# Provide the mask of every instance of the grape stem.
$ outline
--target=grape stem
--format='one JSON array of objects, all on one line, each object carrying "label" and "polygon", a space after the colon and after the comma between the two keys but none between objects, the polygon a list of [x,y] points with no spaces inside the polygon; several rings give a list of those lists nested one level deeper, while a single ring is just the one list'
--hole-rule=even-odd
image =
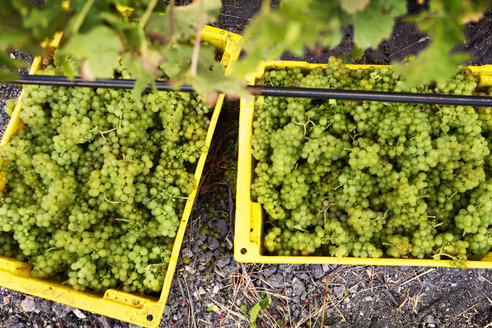
[{"label": "grape stem", "polygon": [[122,202],[119,201],[112,201],[107,198],[106,193],[105,191],[104,196],[104,200],[109,203],[114,204],[118,204]]},{"label": "grape stem", "polygon": [[296,122],[297,121],[293,120],[294,124],[303,126],[304,130],[304,135],[306,135],[307,131],[307,125],[310,123],[312,123],[314,127],[315,126],[317,125],[312,121],[309,119],[307,119],[309,120],[304,123]]}]

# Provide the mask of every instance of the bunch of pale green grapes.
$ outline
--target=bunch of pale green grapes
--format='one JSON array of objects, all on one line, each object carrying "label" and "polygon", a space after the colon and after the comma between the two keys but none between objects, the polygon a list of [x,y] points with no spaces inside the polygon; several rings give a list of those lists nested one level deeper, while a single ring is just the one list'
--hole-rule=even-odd
[{"label": "bunch of pale green grapes", "polygon": [[[26,125],[1,151],[3,177],[9,181],[0,197],[0,254],[32,263],[32,277],[47,278],[64,282],[79,290],[89,289],[99,292],[112,288],[143,293],[157,292],[161,290],[174,239],[187,196],[196,186],[194,175],[196,161],[205,149],[205,138],[209,123],[209,109],[198,95],[172,92],[151,92],[143,94],[140,101],[135,100],[130,90],[28,86],[23,96],[20,117]],[[51,75],[63,74],[55,61],[54,65],[47,66],[39,74]],[[121,66],[115,73],[128,78],[130,74]],[[10,101],[7,110],[12,111],[15,102]]]},{"label": "bunch of pale green grapes", "polygon": [[[479,259],[489,252],[492,246],[492,108],[361,101],[265,97],[256,103],[252,142],[253,155],[256,160],[255,175],[252,187],[252,197],[261,204],[266,212],[264,246],[268,253],[279,255],[319,255],[367,257],[384,257],[451,259],[461,265],[468,259]],[[331,57],[327,69],[316,69],[304,74],[300,69],[274,70],[265,73],[263,83],[267,85],[352,89],[382,91],[436,93],[464,95],[490,95],[490,90],[478,89],[476,79],[466,68],[443,85],[426,85],[406,91],[398,74],[388,68],[348,69],[341,60]]]}]

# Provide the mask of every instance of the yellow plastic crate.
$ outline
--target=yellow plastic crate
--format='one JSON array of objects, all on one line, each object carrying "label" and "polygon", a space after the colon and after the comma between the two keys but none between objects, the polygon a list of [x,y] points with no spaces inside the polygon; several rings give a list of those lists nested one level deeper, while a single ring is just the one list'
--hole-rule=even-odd
[{"label": "yellow plastic crate", "polygon": [[[345,257],[340,258],[328,256],[280,256],[264,255],[262,244],[263,226],[263,211],[261,205],[251,200],[251,187],[254,171],[254,159],[252,155],[251,139],[253,131],[252,126],[254,116],[255,100],[251,98],[241,98],[240,107],[239,146],[237,186],[234,257],[238,262],[259,263],[313,264],[334,264],[367,265],[414,266],[449,267],[453,266],[449,260],[414,259],[380,258],[367,258]],[[327,64],[315,64],[299,61],[263,61],[255,73],[248,78],[249,85],[255,85],[256,81],[262,78],[266,70],[300,68],[305,72],[317,68],[326,68]],[[479,78],[480,86],[492,86],[492,64],[482,66],[470,66],[471,71]],[[480,261],[468,261],[466,266],[470,268],[487,268],[492,269],[492,251]],[[387,65],[346,65],[350,69],[354,69],[374,67],[391,67]]]},{"label": "yellow plastic crate", "polygon": [[[151,297],[132,294],[113,289],[106,290],[104,295],[87,292],[79,292],[66,285],[45,280],[32,278],[29,274],[31,268],[29,264],[0,256],[0,286],[54,301],[142,326],[149,327],[157,327],[160,322],[169,293],[183,239],[196,194],[196,187],[186,202],[174,243],[162,290],[159,299]],[[240,50],[241,36],[230,32],[209,26],[206,26],[202,32],[202,40],[215,46],[222,54],[221,62],[226,68],[225,73],[229,73],[231,63],[237,60]],[[22,109],[22,103],[17,103],[1,142],[0,147],[8,143],[14,133],[24,126],[18,115]],[[225,96],[221,94],[218,98],[211,118],[205,141],[207,148],[210,145]],[[202,152],[196,166],[195,177],[197,188],[200,179],[208,152]],[[33,62],[28,74],[35,74],[41,63],[41,58],[37,57]],[[61,34],[57,34],[48,45],[49,50],[57,47],[61,39]]]}]

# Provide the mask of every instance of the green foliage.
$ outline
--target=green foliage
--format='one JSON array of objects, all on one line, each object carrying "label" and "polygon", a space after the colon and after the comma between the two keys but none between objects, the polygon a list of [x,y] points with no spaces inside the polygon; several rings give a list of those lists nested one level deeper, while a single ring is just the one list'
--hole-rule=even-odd
[{"label": "green foliage", "polygon": [[355,13],[353,17],[354,35],[354,43],[361,48],[370,48],[376,46],[382,41],[390,36],[393,30],[396,18],[406,13],[406,0],[393,0],[389,1],[385,0],[372,0],[368,6],[362,11]]},{"label": "green foliage", "polygon": [[457,65],[462,63],[469,57],[465,54],[459,53],[450,53],[455,46],[464,42],[464,38],[462,30],[462,23],[466,22],[485,9],[487,5],[485,1],[479,2],[473,4],[466,1],[433,1],[430,5],[429,11],[424,11],[416,17],[412,17],[407,20],[417,25],[417,27],[429,34],[431,41],[430,45],[421,52],[415,60],[405,65],[398,65],[395,69],[406,77],[406,86],[413,86],[428,82],[430,78],[440,83],[443,82],[456,73],[458,69]]},{"label": "green foliage", "polygon": [[261,310],[269,307],[270,303],[270,296],[266,296],[264,299],[260,300],[251,308],[250,313],[250,322],[252,323],[256,322],[257,317]]},{"label": "green foliage", "polygon": [[[341,27],[353,25],[355,50],[352,54],[353,59],[362,58],[362,50],[375,47],[382,41],[390,37],[397,18],[406,14],[406,0],[342,0],[334,1],[312,0],[290,0],[281,2],[277,9],[272,9],[267,3],[245,31],[244,49],[249,53],[236,66],[236,74],[240,77],[254,70],[261,59],[278,59],[286,50],[297,56],[301,56],[304,52],[305,47],[311,48],[318,45],[334,48],[342,41]],[[397,69],[405,78],[408,86],[416,85],[433,80],[441,82],[456,74],[457,64],[463,63],[467,57],[460,54],[449,54],[455,46],[463,43],[463,24],[478,19],[490,3],[489,1],[431,0],[429,6],[429,10],[423,10],[418,14],[407,19],[430,36],[432,42],[415,60]]]},{"label": "green foliage", "polygon": [[[74,35],[63,48],[61,54],[65,54],[73,58],[81,61],[86,60],[83,67],[83,76],[89,79],[93,79],[97,77],[102,77],[111,78],[115,68],[119,63],[118,55],[123,49],[122,42],[114,31],[107,27],[101,25],[92,29],[88,32]],[[100,53],[104,53],[104,56],[100,56]]]},{"label": "green foliage", "polygon": [[352,50],[352,54],[351,55],[352,59],[357,61],[362,59],[365,53],[365,49],[362,49],[354,45]]},{"label": "green foliage", "polygon": [[[2,0],[0,4],[0,29],[4,32],[0,38],[0,53],[12,48],[28,51],[34,55],[43,55],[44,51],[40,46],[41,42],[49,38],[57,31],[64,32],[64,41],[61,46],[59,56],[68,56],[75,60],[80,76],[88,79],[112,77],[112,73],[119,64],[119,56],[132,75],[126,78],[136,78],[137,82],[134,94],[138,97],[143,89],[156,78],[165,78],[173,81],[177,84],[190,83],[203,93],[217,89],[226,89],[232,82],[223,75],[223,68],[217,60],[215,49],[211,46],[194,46],[194,41],[201,41],[195,36],[205,25],[215,21],[220,11],[221,0],[198,0],[186,6],[175,6],[173,1],[166,7],[156,0],[137,1],[127,0],[91,0],[87,1],[73,0],[63,6],[61,0],[47,1],[46,5],[36,7],[28,0],[11,2]],[[0,58],[0,79],[12,78],[12,72],[6,68],[16,68],[20,63],[3,54]],[[67,69],[63,72],[72,78],[78,72],[68,65],[63,66]]]}]

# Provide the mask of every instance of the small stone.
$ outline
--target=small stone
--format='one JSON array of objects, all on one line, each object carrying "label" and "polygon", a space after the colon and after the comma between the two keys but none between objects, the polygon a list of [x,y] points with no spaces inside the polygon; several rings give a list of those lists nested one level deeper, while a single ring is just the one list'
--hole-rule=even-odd
[{"label": "small stone", "polygon": [[329,271],[330,271],[330,266],[327,264],[322,264],[322,269],[325,273]]},{"label": "small stone", "polygon": [[271,265],[271,266],[263,271],[262,270],[263,275],[267,276],[265,277],[270,277],[272,275],[277,272],[277,266],[273,265]]},{"label": "small stone", "polygon": [[351,289],[350,287],[348,291],[350,292],[348,293],[354,294],[356,293],[358,289],[358,285],[356,285],[352,286]]},{"label": "small stone", "polygon": [[52,308],[53,310],[53,311],[57,317],[62,318],[66,317],[66,316],[70,311],[70,307],[63,305],[59,303],[54,303]]},{"label": "small stone", "polygon": [[477,280],[481,282],[485,282],[486,280],[487,279],[482,276],[478,276]]},{"label": "small stone", "polygon": [[318,265],[314,265],[311,271],[315,279],[319,279],[325,276],[325,272],[323,271],[322,266]]},{"label": "small stone", "polygon": [[215,285],[212,290],[212,293],[215,294],[216,294],[220,291],[220,287],[217,285]]},{"label": "small stone", "polygon": [[451,287],[455,287],[458,285],[455,283],[451,283],[451,285],[450,283]]},{"label": "small stone", "polygon": [[221,269],[222,269],[229,264],[231,260],[230,257],[226,257],[224,258],[223,258],[215,262],[215,265]]},{"label": "small stone", "polygon": [[186,257],[191,258],[193,256],[193,252],[190,249],[186,248],[181,251],[182,257]]},{"label": "small stone", "polygon": [[12,299],[13,298],[9,295],[8,295],[4,297],[3,300],[3,304],[6,305],[10,303]]},{"label": "small stone", "polygon": [[373,298],[370,296],[368,296],[363,299],[365,302],[369,302],[373,301]]},{"label": "small stone", "polygon": [[279,277],[278,275],[274,275],[267,280],[268,285],[269,285],[273,288],[283,288],[285,287],[285,283],[284,282],[283,277]]},{"label": "small stone", "polygon": [[434,318],[432,315],[427,315],[424,319],[425,322],[429,324],[433,324],[435,323]]},{"label": "small stone", "polygon": [[196,270],[192,267],[188,265],[187,264],[184,268],[184,270],[193,275],[194,274],[196,273]]},{"label": "small stone", "polygon": [[225,221],[226,220],[219,219],[218,220],[214,220],[209,224],[212,229],[216,232],[218,233],[221,238],[225,237],[228,233],[229,231],[229,227]]},{"label": "small stone", "polygon": [[10,57],[11,59],[15,59],[16,58],[14,54],[12,53],[10,53]]},{"label": "small stone", "polygon": [[200,286],[198,290],[198,294],[201,295],[207,294],[206,293],[206,292],[203,287]]},{"label": "small stone", "polygon": [[72,310],[72,311],[78,319],[85,319],[86,317],[86,315],[80,310],[76,308],[75,308],[73,309]]},{"label": "small stone", "polygon": [[335,286],[333,289],[334,294],[338,297],[340,298],[343,297],[344,292],[346,291],[346,287],[343,285],[339,286]]},{"label": "small stone", "polygon": [[219,248],[220,246],[219,241],[216,239],[212,237],[209,237],[207,245],[210,250],[213,251]]},{"label": "small stone", "polygon": [[210,262],[213,256],[213,253],[211,251],[207,251],[204,253],[202,253],[199,259],[199,260],[201,263],[205,263]]},{"label": "small stone", "polygon": [[111,325],[108,318],[104,316],[99,316],[97,320],[102,327],[105,328],[111,328]]},{"label": "small stone", "polygon": [[35,298],[27,296],[23,301],[22,301],[20,305],[23,311],[28,312],[34,312],[38,313],[41,311],[36,307],[34,299]]},{"label": "small stone", "polygon": [[302,295],[304,292],[305,294],[305,287],[303,283],[296,277],[292,280],[292,285],[293,291],[295,295]]},{"label": "small stone", "polygon": [[351,300],[347,297],[342,301],[345,303],[349,303],[350,301]]}]

